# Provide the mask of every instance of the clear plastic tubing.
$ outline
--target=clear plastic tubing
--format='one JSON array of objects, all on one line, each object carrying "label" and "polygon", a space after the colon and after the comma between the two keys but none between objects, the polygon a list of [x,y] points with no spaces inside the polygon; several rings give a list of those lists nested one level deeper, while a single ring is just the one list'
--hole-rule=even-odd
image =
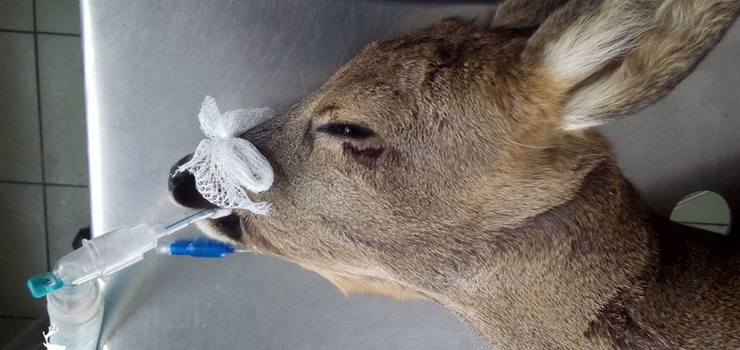
[{"label": "clear plastic tubing", "polygon": [[231,210],[197,210],[153,225],[143,224],[131,228],[124,226],[87,241],[83,241],[83,246],[57,261],[52,272],[31,278],[28,282],[28,286],[33,296],[38,298],[46,296],[50,322],[53,327],[50,331],[50,344],[64,346],[66,350],[92,350],[96,347],[101,327],[104,307],[104,297],[97,279],[105,279],[116,272],[141,260],[145,252],[155,248],[160,238],[182,229],[197,221],[209,218],[216,218],[230,214]]},{"label": "clear plastic tubing", "polygon": [[47,310],[50,322],[53,328],[50,332],[50,344],[61,346],[66,350],[92,350],[96,348],[102,324],[104,309],[104,299],[103,294],[96,280],[76,286],[67,286],[47,295]]},{"label": "clear plastic tubing", "polygon": [[105,279],[116,272],[141,260],[145,252],[155,248],[160,238],[182,229],[195,222],[208,218],[219,217],[229,213],[229,211],[211,209],[194,211],[159,223],[155,225],[142,224],[131,228],[124,226],[84,242],[82,247],[66,255],[57,262],[52,273],[65,286],[77,286],[98,278]]}]

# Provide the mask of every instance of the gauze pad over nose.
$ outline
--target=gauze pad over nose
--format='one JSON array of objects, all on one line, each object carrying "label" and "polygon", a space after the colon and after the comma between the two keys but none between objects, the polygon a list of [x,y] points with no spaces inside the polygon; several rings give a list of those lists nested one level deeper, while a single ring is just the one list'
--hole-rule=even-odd
[{"label": "gauze pad over nose", "polygon": [[258,193],[265,191],[271,187],[274,177],[273,170],[269,163],[249,141],[239,138],[241,134],[273,116],[273,112],[269,108],[243,109],[220,113],[214,98],[207,96],[201,107],[199,118],[201,129],[207,138],[200,142],[191,160],[178,168],[177,172],[188,171],[194,175],[196,182],[196,188],[205,199],[219,207],[227,209],[243,209],[258,214],[268,214],[270,204],[262,202],[255,203],[248,197],[248,192]]}]

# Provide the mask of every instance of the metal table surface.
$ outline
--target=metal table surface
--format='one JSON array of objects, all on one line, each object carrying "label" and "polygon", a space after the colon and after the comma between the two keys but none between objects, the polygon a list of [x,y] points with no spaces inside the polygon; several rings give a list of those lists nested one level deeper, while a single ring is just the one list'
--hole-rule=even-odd
[{"label": "metal table surface", "polygon": [[[136,0],[122,1],[82,0],[83,33],[91,179],[93,231],[96,235],[124,224],[153,223],[182,211],[168,200],[166,181],[170,165],[186,153],[192,152],[202,136],[195,117],[205,95],[214,95],[223,110],[267,105],[280,112],[319,85],[367,41],[420,28],[446,16],[481,17],[488,13],[492,5],[458,2],[323,0],[318,1],[280,0],[227,1],[217,0]],[[106,309],[100,347],[104,349],[476,349],[485,348],[461,323],[433,303],[396,301],[379,296],[357,295],[347,298],[320,276],[275,258],[245,254],[215,261],[148,255],[144,261],[121,273],[106,284]],[[613,140],[623,168],[654,208],[666,214],[679,198],[693,189],[714,189],[727,197],[737,208],[738,194],[735,180],[740,173],[738,140],[740,100],[734,88],[740,77],[734,61],[740,56],[740,29],[736,26],[717,51],[672,95],[640,115],[603,128]]]}]

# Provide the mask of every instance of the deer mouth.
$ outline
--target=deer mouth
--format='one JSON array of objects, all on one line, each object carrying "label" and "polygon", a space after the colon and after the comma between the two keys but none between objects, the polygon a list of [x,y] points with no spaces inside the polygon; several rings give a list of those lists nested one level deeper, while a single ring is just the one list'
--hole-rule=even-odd
[{"label": "deer mouth", "polygon": [[212,237],[221,240],[226,240],[230,243],[241,243],[244,236],[248,234],[242,229],[250,225],[241,222],[248,219],[247,218],[243,218],[234,213],[217,219],[209,219],[198,224],[202,231]]}]

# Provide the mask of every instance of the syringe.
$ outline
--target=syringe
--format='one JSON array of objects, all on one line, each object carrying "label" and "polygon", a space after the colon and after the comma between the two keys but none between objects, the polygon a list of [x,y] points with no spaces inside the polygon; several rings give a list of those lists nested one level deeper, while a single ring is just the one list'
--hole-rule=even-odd
[{"label": "syringe", "polygon": [[141,260],[145,252],[155,248],[160,238],[182,229],[193,223],[204,219],[221,217],[230,214],[232,210],[214,209],[193,211],[153,225],[143,224],[131,228],[124,226],[89,240],[83,242],[83,246],[61,258],[55,265],[53,271],[30,279],[27,284],[33,296],[39,298],[64,286],[77,286],[89,281],[99,278],[105,279],[116,272]]}]

